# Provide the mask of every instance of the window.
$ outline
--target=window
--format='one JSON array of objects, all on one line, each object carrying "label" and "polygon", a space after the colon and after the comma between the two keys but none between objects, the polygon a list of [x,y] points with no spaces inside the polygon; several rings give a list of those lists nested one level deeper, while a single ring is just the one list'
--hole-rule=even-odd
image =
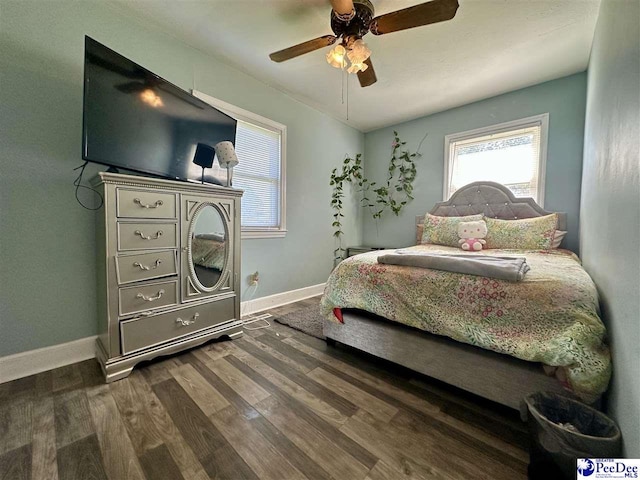
[{"label": "window", "polygon": [[493,181],[503,184],[513,192],[516,197],[531,197],[542,206],[544,201],[544,182],[548,121],[548,114],[536,116],[470,131],[445,136],[445,162],[444,199],[448,200],[457,189],[476,181]]},{"label": "window", "polygon": [[235,149],[240,163],[233,169],[233,186],[243,190],[241,220],[242,238],[257,238],[282,237],[286,235],[285,214],[285,184],[286,126],[237,107],[200,92],[193,91],[194,95],[238,120],[236,135]]}]

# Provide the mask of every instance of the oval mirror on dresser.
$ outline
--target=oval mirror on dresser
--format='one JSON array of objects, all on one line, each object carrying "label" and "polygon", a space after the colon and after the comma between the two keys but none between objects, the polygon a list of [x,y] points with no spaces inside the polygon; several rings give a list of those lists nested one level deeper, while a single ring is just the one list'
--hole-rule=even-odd
[{"label": "oval mirror on dresser", "polygon": [[201,290],[208,292],[215,290],[220,282],[226,267],[228,255],[228,233],[226,223],[220,211],[212,204],[201,204],[195,213],[189,229],[188,254],[189,268],[193,282]]}]

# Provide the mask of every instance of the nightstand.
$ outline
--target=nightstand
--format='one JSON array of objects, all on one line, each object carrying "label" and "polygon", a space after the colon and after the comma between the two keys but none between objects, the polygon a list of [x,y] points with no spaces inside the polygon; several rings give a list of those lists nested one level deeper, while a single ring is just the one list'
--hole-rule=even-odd
[{"label": "nightstand", "polygon": [[359,254],[373,251],[378,250],[384,250],[389,248],[387,247],[382,247],[362,246],[355,246],[351,247],[347,247],[347,257],[350,257]]}]

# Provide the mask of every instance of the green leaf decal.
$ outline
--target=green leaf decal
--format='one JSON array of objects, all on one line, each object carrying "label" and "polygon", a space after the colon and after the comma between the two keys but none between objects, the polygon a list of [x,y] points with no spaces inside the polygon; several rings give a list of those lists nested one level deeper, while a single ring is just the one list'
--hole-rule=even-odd
[{"label": "green leaf decal", "polygon": [[[365,208],[369,208],[371,214],[374,219],[380,219],[386,210],[390,211],[398,217],[404,206],[413,199],[413,182],[417,175],[417,168],[413,159],[421,155],[417,152],[411,152],[401,149],[407,143],[400,139],[398,132],[393,131],[394,138],[386,181],[383,186],[377,186],[376,181],[371,181],[364,177],[362,155],[358,154],[353,158],[347,155],[342,164],[340,174],[337,167],[332,170],[329,184],[333,189],[331,197],[331,206],[334,210],[332,226],[334,230],[333,236],[338,239],[338,247],[334,252],[334,260],[338,262],[343,259],[341,252],[347,252],[342,246],[343,231],[340,219],[344,217],[343,211],[344,184],[348,183],[357,188],[356,192],[360,197],[360,204]],[[375,194],[375,198],[370,199],[369,193]],[[395,199],[394,195],[400,197]]]}]

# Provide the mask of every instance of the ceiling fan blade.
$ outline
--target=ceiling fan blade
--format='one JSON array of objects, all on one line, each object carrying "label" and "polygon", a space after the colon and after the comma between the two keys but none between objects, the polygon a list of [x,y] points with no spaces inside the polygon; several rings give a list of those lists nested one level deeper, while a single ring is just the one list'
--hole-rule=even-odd
[{"label": "ceiling fan blade", "polygon": [[432,0],[432,1],[382,15],[373,19],[370,26],[370,31],[376,35],[380,35],[449,20],[454,17],[459,6],[458,0]]},{"label": "ceiling fan blade", "polygon": [[369,66],[365,71],[361,71],[357,73],[357,74],[361,87],[366,87],[371,85],[378,81],[371,61],[369,57],[364,63]]},{"label": "ceiling fan blade", "polygon": [[275,62],[282,62],[310,52],[333,44],[337,39],[337,37],[333,35],[326,35],[321,37],[308,41],[299,44],[273,53],[269,55],[270,59]]},{"label": "ceiling fan blade", "polygon": [[331,5],[334,12],[339,15],[347,15],[351,14],[354,9],[353,0],[330,0]]}]

